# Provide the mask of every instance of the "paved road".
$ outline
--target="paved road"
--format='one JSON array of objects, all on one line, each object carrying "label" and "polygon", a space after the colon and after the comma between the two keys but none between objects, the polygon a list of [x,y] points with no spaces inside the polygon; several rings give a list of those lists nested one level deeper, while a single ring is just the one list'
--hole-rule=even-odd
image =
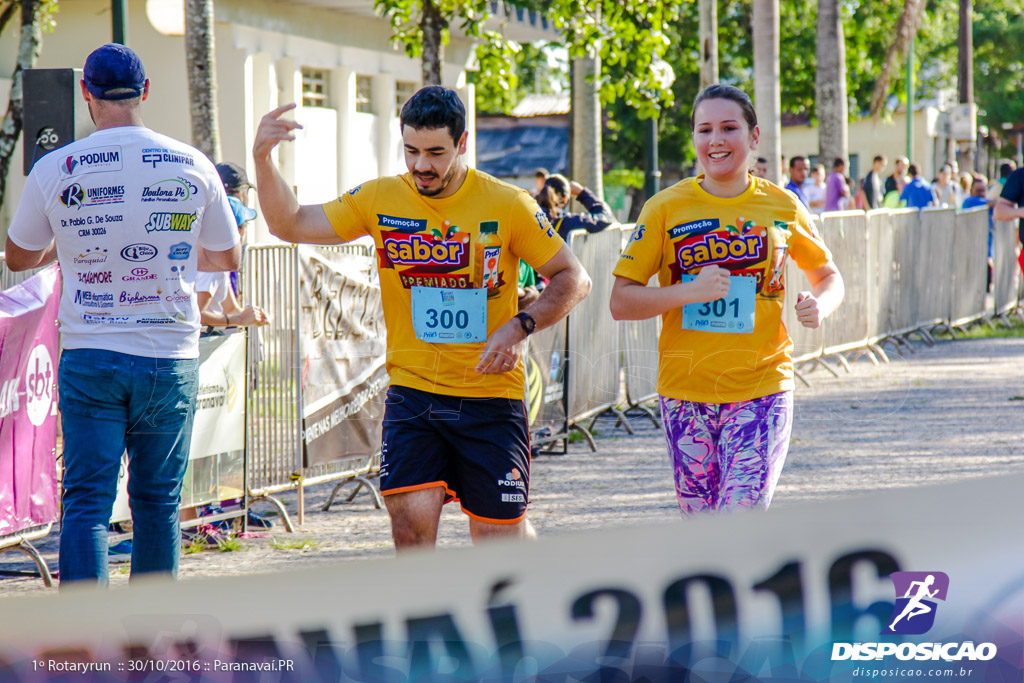
[{"label": "paved road", "polygon": [[[797,388],[793,444],[772,510],[814,501],[863,494],[885,488],[908,487],[1024,471],[1024,338],[944,341],[931,348],[915,343],[917,353],[876,368],[862,359],[838,379],[820,370],[807,375],[813,386]],[[601,420],[597,424],[599,453],[591,454],[583,444],[573,444],[569,456],[546,456],[534,461],[531,518],[541,535],[561,535],[578,530],[678,518],[662,434],[648,421],[636,418],[634,437],[614,427],[614,420]],[[266,538],[244,539],[245,549],[232,552],[210,550],[182,557],[181,579],[291,570],[296,567],[393,555],[386,512],[374,509],[367,495],[323,513],[318,510],[331,491],[328,484],[307,491],[306,521],[299,534],[314,546],[303,549],[274,548],[271,536],[286,540],[279,523]],[[33,567],[20,553],[0,554],[0,596],[46,594],[40,579],[18,574]],[[469,545],[465,517],[451,504],[443,514],[439,544],[442,548]],[[56,564],[56,533],[38,545],[53,568]],[[128,576],[113,568],[112,585],[125,585]],[[290,513],[296,512],[296,496],[283,496]],[[266,513],[271,507],[261,502],[256,509]]]}]

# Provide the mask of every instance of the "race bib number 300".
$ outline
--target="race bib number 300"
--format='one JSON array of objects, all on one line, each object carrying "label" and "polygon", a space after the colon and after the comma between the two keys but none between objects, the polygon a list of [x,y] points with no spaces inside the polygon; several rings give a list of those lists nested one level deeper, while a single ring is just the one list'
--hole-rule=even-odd
[{"label": "race bib number 300", "polygon": [[[746,334],[753,333],[756,303],[756,277],[731,276],[729,293],[724,298],[709,302],[688,304],[683,307],[682,329],[706,331],[721,333]],[[683,282],[692,281],[696,276],[683,274],[681,278]]]},{"label": "race bib number 300", "polygon": [[454,289],[423,287],[411,287],[411,295],[413,324],[416,338],[429,343],[461,343],[482,342],[486,340],[487,332],[487,289]]}]

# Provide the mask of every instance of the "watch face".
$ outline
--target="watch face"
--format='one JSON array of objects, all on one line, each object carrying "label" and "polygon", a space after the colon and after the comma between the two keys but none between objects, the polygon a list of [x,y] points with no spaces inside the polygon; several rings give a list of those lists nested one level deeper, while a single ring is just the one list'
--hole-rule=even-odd
[{"label": "watch face", "polygon": [[532,317],[525,313],[521,313],[516,316],[519,319],[524,330],[529,334],[533,332],[535,328],[536,324],[535,320]]}]

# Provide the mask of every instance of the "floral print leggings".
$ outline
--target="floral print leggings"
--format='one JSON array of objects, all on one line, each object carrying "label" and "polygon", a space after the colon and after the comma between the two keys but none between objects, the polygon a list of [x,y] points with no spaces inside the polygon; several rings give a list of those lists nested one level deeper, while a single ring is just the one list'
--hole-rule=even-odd
[{"label": "floral print leggings", "polygon": [[703,403],[660,397],[664,425],[680,509],[684,516],[742,508],[768,508],[788,451],[793,417],[793,400],[791,390],[746,401],[731,403]]}]

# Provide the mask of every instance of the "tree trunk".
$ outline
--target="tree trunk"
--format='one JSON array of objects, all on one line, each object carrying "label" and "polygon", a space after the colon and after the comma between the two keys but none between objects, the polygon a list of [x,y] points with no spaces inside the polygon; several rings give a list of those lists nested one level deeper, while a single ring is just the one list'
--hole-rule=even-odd
[{"label": "tree trunk", "polygon": [[191,121],[193,145],[216,163],[222,160],[219,137],[219,117],[217,103],[217,91],[214,49],[214,0],[186,0],[185,11],[186,62],[188,71]]},{"label": "tree trunk", "polygon": [[8,174],[13,153],[23,127],[23,92],[22,87],[24,70],[35,66],[42,48],[41,13],[41,0],[21,0],[21,28],[19,49],[15,68],[13,74],[8,108],[0,130],[0,204],[4,202]]},{"label": "tree trunk", "polygon": [[900,56],[906,53],[911,37],[916,34],[926,0],[904,0],[904,7],[896,26],[896,32],[892,42],[889,46],[872,96],[871,107],[871,116],[877,119],[889,93],[889,84]]},{"label": "tree trunk", "polygon": [[719,79],[717,27],[717,0],[699,0],[700,77],[700,88],[702,89],[712,84],[717,83]]},{"label": "tree trunk", "polygon": [[422,53],[422,78],[424,86],[433,85],[441,85],[442,43],[442,32],[444,28],[444,19],[432,0],[423,0],[423,7],[420,26],[422,31],[423,48]]},{"label": "tree trunk", "polygon": [[839,0],[818,0],[818,25],[816,92],[819,139],[819,160],[829,170],[835,159],[847,160],[848,148],[847,128],[848,118],[844,35],[839,10]]},{"label": "tree trunk", "polygon": [[603,186],[601,110],[596,82],[600,73],[600,58],[594,55],[591,57],[574,59],[571,88],[571,108],[573,141],[572,148],[572,179],[596,193],[599,197],[603,197]]},{"label": "tree trunk", "polygon": [[782,177],[781,160],[781,100],[779,79],[780,75],[779,18],[779,0],[756,0],[753,7],[753,28],[755,102],[761,134],[759,147],[760,153],[768,162],[768,180],[779,185]]}]

